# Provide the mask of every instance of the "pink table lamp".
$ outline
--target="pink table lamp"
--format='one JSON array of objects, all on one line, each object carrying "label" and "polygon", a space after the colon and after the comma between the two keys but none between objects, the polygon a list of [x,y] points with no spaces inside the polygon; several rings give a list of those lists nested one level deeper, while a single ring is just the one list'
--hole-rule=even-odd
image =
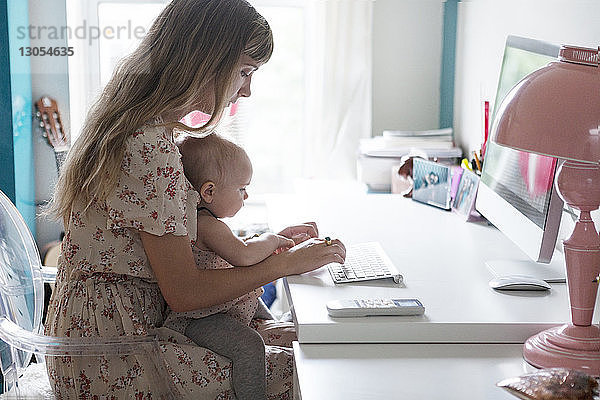
[{"label": "pink table lamp", "polygon": [[558,172],[557,187],[560,195],[567,204],[581,212],[572,234],[564,243],[568,289],[571,312],[571,323],[544,331],[528,339],[524,346],[524,359],[533,365],[540,368],[556,367],[572,368],[600,377],[600,327],[592,324],[600,271],[600,238],[589,213],[600,207],[600,48],[594,49],[569,46],[562,46],[558,60],[530,74],[513,88],[501,105],[492,128],[492,139],[501,145],[524,151],[557,157],[565,160]]}]

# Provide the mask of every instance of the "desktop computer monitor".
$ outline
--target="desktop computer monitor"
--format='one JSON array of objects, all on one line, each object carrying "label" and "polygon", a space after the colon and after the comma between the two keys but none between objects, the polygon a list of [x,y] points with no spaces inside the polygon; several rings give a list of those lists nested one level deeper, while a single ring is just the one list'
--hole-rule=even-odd
[{"label": "desktop computer monitor", "polygon": [[[558,234],[563,206],[563,202],[556,192],[554,181],[558,162],[556,158],[537,155],[506,148],[490,141],[487,145],[476,202],[476,209],[526,253],[532,262],[504,260],[489,260],[488,265],[496,275],[503,275],[519,273],[538,277],[551,281],[561,281],[564,276],[563,262],[553,263],[553,269],[538,263],[549,263],[552,258]],[[530,73],[557,59],[559,46],[545,42],[521,37],[509,36],[506,43],[493,111],[492,121],[507,93],[523,78]]]}]

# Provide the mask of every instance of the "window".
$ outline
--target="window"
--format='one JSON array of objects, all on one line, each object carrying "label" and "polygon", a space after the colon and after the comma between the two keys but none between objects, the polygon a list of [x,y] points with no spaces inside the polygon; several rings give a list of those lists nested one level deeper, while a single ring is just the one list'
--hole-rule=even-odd
[{"label": "window", "polygon": [[99,49],[100,86],[104,87],[109,80],[116,65],[121,58],[134,50],[150,27],[151,24],[164,7],[164,3],[153,3],[141,2],[137,3],[125,2],[100,2],[97,10],[98,18],[98,25],[101,31],[110,32],[101,36],[98,41]]},{"label": "window", "polygon": [[[302,148],[305,92],[304,73],[304,2],[286,1],[269,2],[264,0],[251,1],[270,23],[275,37],[275,51],[272,58],[253,78],[252,97],[239,99],[234,115],[228,117],[222,122],[221,133],[231,138],[245,147],[253,161],[254,175],[250,190],[251,198],[260,198],[260,193],[290,191],[294,177],[301,176]],[[85,112],[102,88],[108,81],[117,62],[135,48],[152,22],[165,5],[166,1],[104,0],[94,0],[87,2],[68,0],[69,25],[81,25],[81,21],[87,21],[87,26],[97,26],[101,33],[97,39],[79,43],[79,52],[70,62],[72,141],[80,129]],[[88,71],[81,74],[75,71]]]},{"label": "window", "polygon": [[259,193],[292,191],[293,179],[300,176],[302,159],[301,153],[303,136],[304,103],[305,99],[304,88],[304,16],[302,7],[257,6],[258,11],[269,21],[275,40],[275,49],[272,58],[253,77],[251,98],[243,98],[239,100],[239,110],[230,126],[241,131],[240,141],[249,154],[254,166],[254,178],[249,192]]}]

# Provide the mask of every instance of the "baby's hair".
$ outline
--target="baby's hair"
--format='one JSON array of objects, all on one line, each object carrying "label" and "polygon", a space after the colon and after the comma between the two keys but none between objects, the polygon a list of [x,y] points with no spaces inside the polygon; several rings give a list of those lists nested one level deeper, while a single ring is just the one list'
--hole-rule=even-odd
[{"label": "baby's hair", "polygon": [[231,170],[236,162],[249,159],[244,149],[236,144],[214,133],[201,137],[182,134],[175,140],[181,154],[185,176],[197,191],[206,181],[212,181],[216,184],[226,183],[227,172]]}]

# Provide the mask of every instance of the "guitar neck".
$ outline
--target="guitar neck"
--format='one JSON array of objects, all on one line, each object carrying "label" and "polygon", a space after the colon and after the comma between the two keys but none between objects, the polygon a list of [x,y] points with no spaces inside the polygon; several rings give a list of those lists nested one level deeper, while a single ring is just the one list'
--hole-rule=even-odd
[{"label": "guitar neck", "polygon": [[64,163],[66,159],[68,152],[68,148],[60,149],[56,148],[54,153],[55,155],[55,159],[58,173],[60,173],[62,166]]}]

